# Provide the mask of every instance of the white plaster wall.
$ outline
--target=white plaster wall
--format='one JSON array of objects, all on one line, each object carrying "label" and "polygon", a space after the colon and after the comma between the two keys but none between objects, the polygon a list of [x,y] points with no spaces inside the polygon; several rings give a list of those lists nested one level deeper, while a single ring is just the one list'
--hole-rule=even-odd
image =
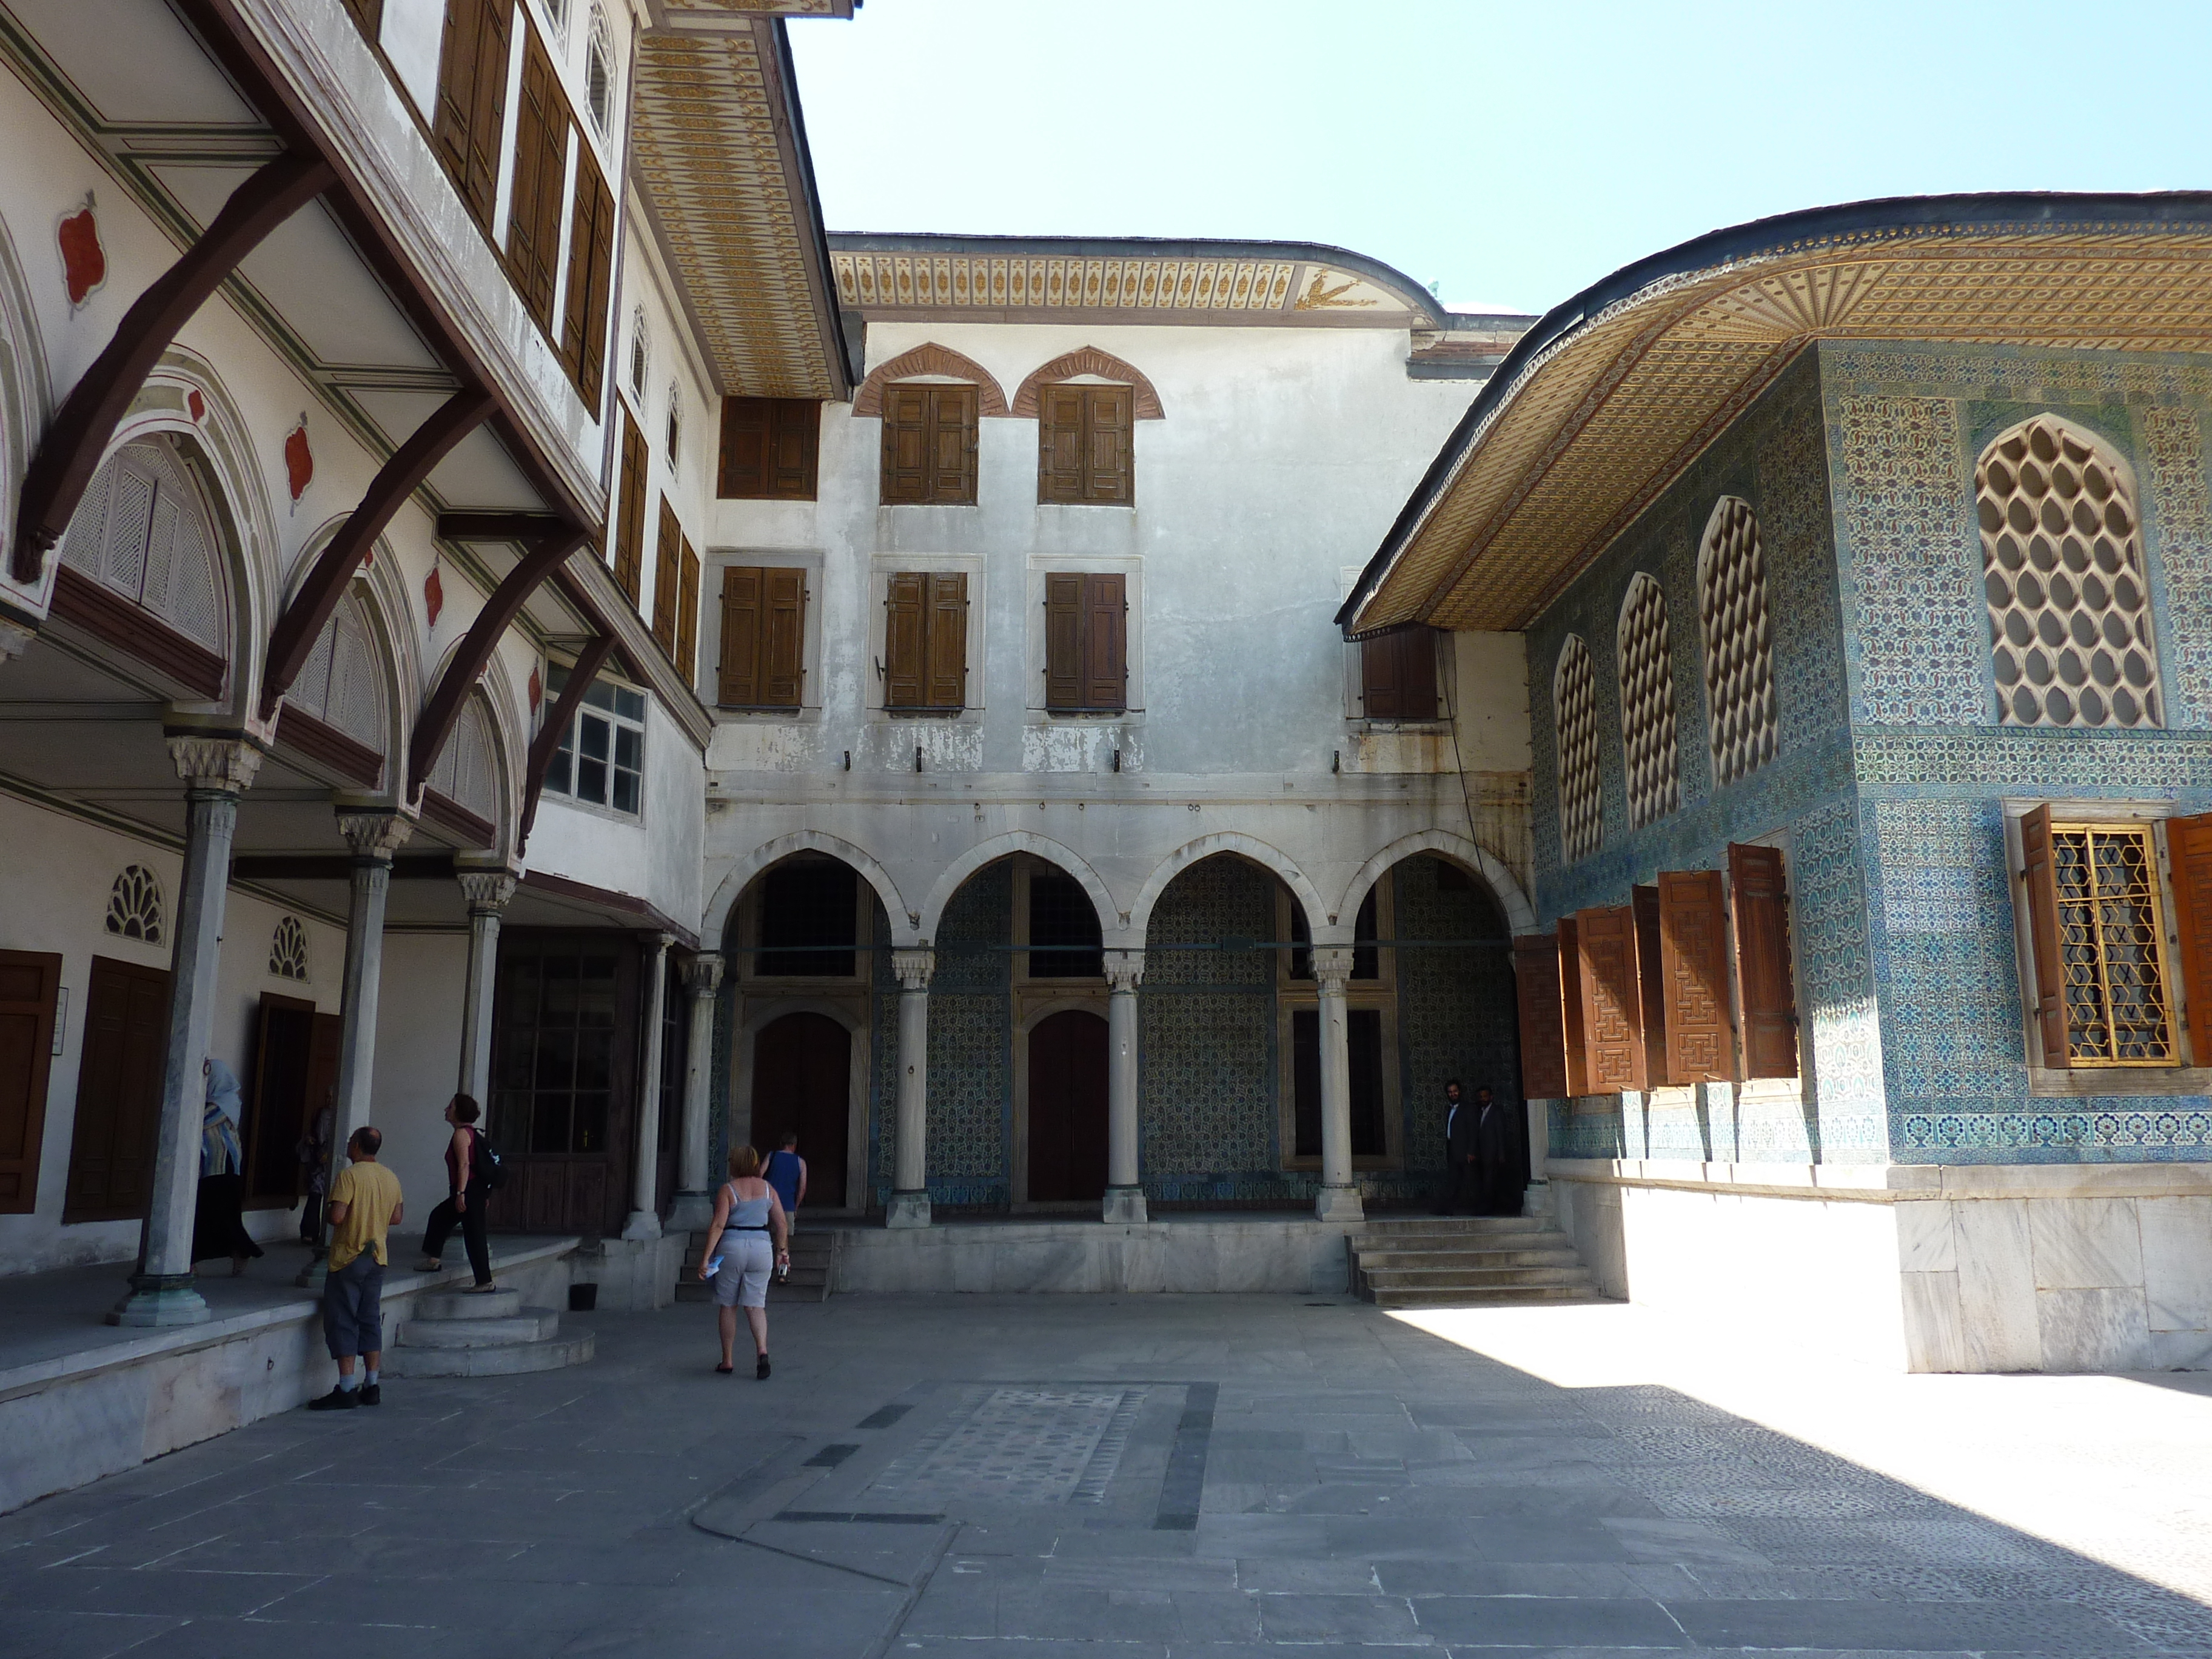
[{"label": "white plaster wall", "polygon": [[1468,631],[1452,635],[1455,675],[1455,718],[1461,763],[1469,772],[1528,772],[1532,767],[1529,696],[1524,635]]},{"label": "white plaster wall", "polygon": [[443,1109],[456,1091],[468,948],[467,933],[387,933],[379,993],[377,1042],[372,1085],[371,1120],[386,1137],[380,1158],[400,1178],[406,1210],[406,1231],[419,1232],[430,1211],[447,1193],[442,1156],[451,1134],[442,1121]]},{"label": "white plaster wall", "polygon": [[658,703],[648,699],[641,813],[635,820],[550,793],[543,795],[526,856],[529,867],[647,900],[672,921],[696,930],[701,911],[702,840],[706,807],[702,794],[702,755],[681,726]]}]

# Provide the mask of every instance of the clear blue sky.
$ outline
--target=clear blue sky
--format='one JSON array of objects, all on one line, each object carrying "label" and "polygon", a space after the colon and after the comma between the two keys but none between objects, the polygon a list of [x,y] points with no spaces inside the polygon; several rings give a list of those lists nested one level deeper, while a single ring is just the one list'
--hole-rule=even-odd
[{"label": "clear blue sky", "polygon": [[1273,238],[1342,245],[1396,265],[1458,307],[1540,311],[1624,264],[1705,231],[1793,209],[1875,197],[2002,189],[2134,191],[2212,187],[2212,4],[2206,0],[1779,0],[1512,6],[1444,0],[868,0],[853,21],[793,21],[790,31],[827,223],[832,230]]}]

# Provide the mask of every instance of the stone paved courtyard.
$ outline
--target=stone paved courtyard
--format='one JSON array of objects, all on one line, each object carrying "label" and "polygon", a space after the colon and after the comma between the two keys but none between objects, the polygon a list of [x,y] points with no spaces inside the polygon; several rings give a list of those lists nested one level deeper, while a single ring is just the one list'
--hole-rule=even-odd
[{"label": "stone paved courtyard", "polygon": [[773,1310],[775,1378],[712,1375],[711,1309],[593,1317],[600,1357],[586,1368],[514,1379],[389,1383],[383,1407],[335,1416],[295,1412],[0,1519],[0,1654],[198,1656],[893,1655],[895,1659],[1240,1659],[1324,1644],[1588,1656],[1651,1650],[2212,1655],[2212,1377],[1893,1377],[1790,1352],[1759,1354],[1627,1306],[1401,1314],[1299,1297],[1038,1297],[846,1298]]}]

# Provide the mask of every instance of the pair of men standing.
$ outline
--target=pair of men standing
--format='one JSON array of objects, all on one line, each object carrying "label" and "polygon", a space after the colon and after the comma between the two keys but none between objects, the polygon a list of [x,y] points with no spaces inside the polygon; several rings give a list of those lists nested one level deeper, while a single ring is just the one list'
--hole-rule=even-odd
[{"label": "pair of men standing", "polygon": [[1473,1102],[1462,1101],[1461,1081],[1453,1079],[1446,1085],[1447,1114],[1445,1130],[1448,1174],[1439,1207],[1445,1215],[1465,1211],[1478,1216],[1505,1216],[1519,1214],[1525,1180],[1516,1165],[1506,1111],[1486,1085],[1476,1087]]}]

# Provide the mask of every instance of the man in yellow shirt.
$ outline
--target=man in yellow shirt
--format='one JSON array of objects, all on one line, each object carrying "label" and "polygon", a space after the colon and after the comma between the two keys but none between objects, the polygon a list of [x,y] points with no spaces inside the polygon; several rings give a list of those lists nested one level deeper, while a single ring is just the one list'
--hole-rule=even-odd
[{"label": "man in yellow shirt", "polygon": [[[400,1223],[404,1206],[398,1177],[377,1161],[382,1134],[372,1126],[356,1130],[345,1147],[349,1165],[336,1176],[328,1194],[327,1214],[333,1227],[323,1301],[325,1341],[339,1368],[339,1382],[330,1394],[307,1402],[310,1410],[345,1409],[380,1403],[381,1295],[388,1229]],[[356,1358],[365,1361],[365,1378],[356,1377]]]}]

